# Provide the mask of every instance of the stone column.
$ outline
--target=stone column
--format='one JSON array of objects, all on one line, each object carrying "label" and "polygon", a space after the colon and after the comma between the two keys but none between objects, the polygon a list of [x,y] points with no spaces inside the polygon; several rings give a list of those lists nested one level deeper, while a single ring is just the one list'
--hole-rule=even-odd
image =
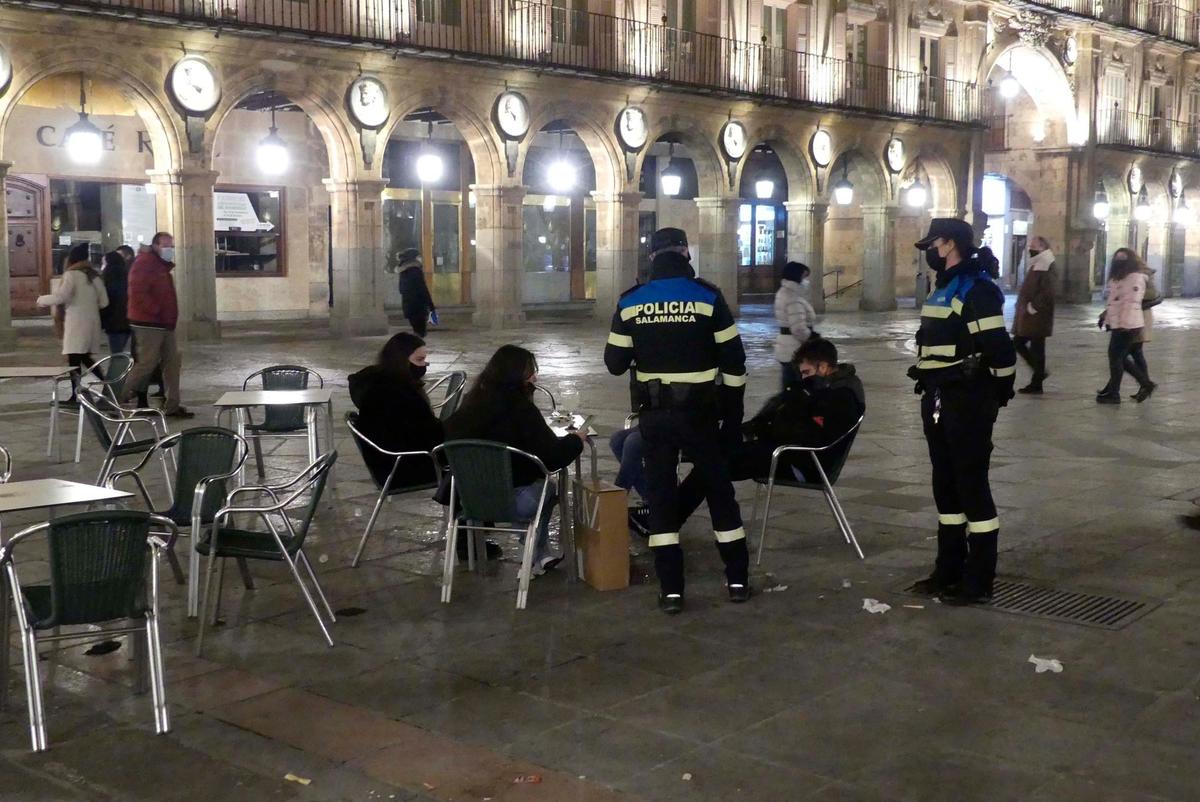
[{"label": "stone column", "polygon": [[502,328],[521,324],[525,320],[522,305],[524,268],[523,255],[523,200],[527,190],[521,185],[476,185],[476,267],[473,280],[474,323],[479,327]]},{"label": "stone column", "polygon": [[877,206],[866,206],[862,207],[864,244],[863,261],[863,281],[860,308],[865,311],[888,311],[896,309],[895,267],[894,260],[894,222],[896,211],[895,206],[881,205]]},{"label": "stone column", "polygon": [[178,338],[182,341],[210,341],[219,339],[219,325],[217,319],[213,192],[218,172],[196,167],[185,167],[177,170],[148,172],[156,191],[159,230],[171,233],[175,241],[176,265],[173,274],[179,306]]},{"label": "stone column", "polygon": [[592,192],[596,213],[596,294],[594,315],[597,319],[607,321],[611,316],[620,295],[636,283],[639,252],[639,206],[642,196],[637,192],[626,192],[614,194]]},{"label": "stone column", "polygon": [[[699,230],[695,235],[695,243],[699,253],[698,276],[715,285],[721,290],[734,315],[738,315],[738,271],[739,257],[737,237],[738,215],[741,199],[734,197],[706,197],[694,199],[699,211]],[[694,236],[689,231],[689,240]]]},{"label": "stone column", "polygon": [[388,322],[384,307],[385,255],[383,251],[383,208],[382,193],[387,183],[377,179],[365,178],[348,181],[324,179],[330,198],[332,225],[331,237],[333,306],[330,310],[330,331],[339,336],[349,337],[387,334]]},{"label": "stone column", "polygon": [[821,313],[825,312],[825,301],[823,279],[824,230],[828,215],[828,203],[786,202],[784,206],[787,212],[787,227],[788,261],[800,261],[810,267],[810,300],[816,312]]},{"label": "stone column", "polygon": [[[8,245],[7,215],[0,215],[0,240],[4,243],[0,247],[0,352],[15,350],[17,342],[16,329],[12,326],[11,307],[10,266],[9,262]],[[0,189],[3,189],[8,171],[12,166],[11,162],[0,161]]]}]

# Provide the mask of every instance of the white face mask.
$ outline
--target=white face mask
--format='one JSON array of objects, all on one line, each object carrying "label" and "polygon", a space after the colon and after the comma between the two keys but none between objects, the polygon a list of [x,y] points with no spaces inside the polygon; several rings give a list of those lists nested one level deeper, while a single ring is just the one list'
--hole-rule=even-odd
[{"label": "white face mask", "polygon": [[159,252],[162,259],[167,262],[174,263],[175,259],[175,248],[170,246],[162,247]]}]

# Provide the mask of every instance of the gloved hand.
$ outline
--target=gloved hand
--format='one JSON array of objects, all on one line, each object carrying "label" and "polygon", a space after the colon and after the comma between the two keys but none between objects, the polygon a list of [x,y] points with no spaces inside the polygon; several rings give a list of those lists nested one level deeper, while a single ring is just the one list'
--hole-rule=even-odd
[{"label": "gloved hand", "polygon": [[439,325],[439,318],[436,309],[431,310],[429,317],[429,321],[432,325],[437,326]]},{"label": "gloved hand", "polygon": [[1000,407],[1005,407],[1011,399],[1015,397],[1014,386],[1014,379],[1011,377],[1006,379],[996,380],[993,382],[996,401]]},{"label": "gloved hand", "polygon": [[920,370],[914,365],[907,370],[906,375],[915,382],[914,393],[920,395],[925,391]]}]

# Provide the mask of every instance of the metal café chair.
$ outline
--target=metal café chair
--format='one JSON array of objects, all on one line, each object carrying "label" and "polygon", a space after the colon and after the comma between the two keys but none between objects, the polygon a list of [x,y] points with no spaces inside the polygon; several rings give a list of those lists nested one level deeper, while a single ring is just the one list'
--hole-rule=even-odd
[{"label": "metal caf\u00e9 chair", "polygon": [[[384,503],[391,496],[423,491],[434,490],[439,486],[441,471],[438,463],[430,451],[397,452],[386,450],[365,436],[359,428],[359,416],[357,412],[351,411],[345,414],[345,421],[376,485],[380,492],[352,562],[352,567],[358,566],[368,540]],[[402,463],[407,457],[409,463],[419,459],[429,460],[433,467],[434,481],[412,485],[397,485],[394,481]],[[370,460],[369,455],[373,452],[394,460],[392,467],[385,480],[381,482],[378,476],[370,468]],[[447,508],[443,527],[443,531],[448,520],[449,508]]]},{"label": "metal caf\u00e9 chair", "polygon": [[[316,414],[302,405],[274,405],[265,407],[264,418],[261,423],[254,423],[250,416],[250,410],[246,410],[248,422],[245,428],[248,439],[253,443],[259,478],[265,478],[261,441],[262,437],[292,438],[308,436],[309,414]],[[252,381],[259,378],[262,390],[307,390],[311,380],[315,379],[317,388],[323,388],[323,378],[316,372],[307,367],[296,365],[275,365],[257,371],[246,378],[243,384],[243,390],[248,390]],[[329,444],[331,451],[334,444]]]},{"label": "metal caf\u00e9 chair", "polygon": [[0,458],[3,462],[3,468],[0,472],[0,484],[6,483],[11,476],[12,468],[12,461],[10,452],[4,447],[0,445]]},{"label": "metal caf\u00e9 chair", "polygon": [[[759,538],[759,543],[756,564],[761,564],[767,529],[771,501],[775,487],[780,486],[821,492],[824,497],[847,544],[852,545],[861,560],[865,557],[841,505],[834,491],[834,487],[849,455],[850,450],[865,416],[861,416],[850,429],[830,444],[822,447],[787,445],[776,448],[773,453],[768,477],[755,479],[756,489],[751,524],[752,531],[757,520],[758,506],[763,487],[766,486],[766,500]],[[819,483],[799,481],[788,476],[795,476],[790,470],[780,476],[779,461],[782,456],[791,453],[808,453],[821,479]],[[841,445],[845,446],[826,472],[818,457]]]},{"label": "metal caf\u00e9 chair", "polygon": [[[158,559],[163,551],[170,551],[177,532],[172,520],[140,511],[107,510],[74,514],[24,529],[0,548],[0,566],[8,580],[22,644],[32,746],[35,752],[45,751],[47,744],[37,643],[69,640],[102,641],[119,634],[145,634],[156,733],[163,734],[170,728],[166,697],[158,614],[159,600]],[[16,548],[32,536],[45,532],[48,539],[49,583],[21,586],[13,554]],[[118,628],[99,626],[124,619],[140,622]],[[0,682],[7,683],[8,659],[0,663]],[[59,628],[66,626],[85,626],[87,630],[62,634]],[[150,529],[163,531],[166,541]]]},{"label": "metal caf\u00e9 chair", "polygon": [[[547,501],[548,489],[554,476],[536,456],[503,443],[484,440],[466,439],[446,442],[432,450],[435,459],[445,459],[449,467],[451,478],[448,510],[457,510],[451,517],[446,540],[441,599],[444,604],[451,601],[459,529],[465,529],[473,534],[484,531],[524,534],[525,539],[516,600],[516,610],[525,609],[528,597],[538,525]],[[512,460],[515,455],[532,462],[543,475],[541,493],[537,509],[527,525],[506,527],[473,522],[513,523],[517,520],[512,473]]]},{"label": "metal caf\u00e9 chair", "polygon": [[444,385],[445,389],[445,395],[441,401],[433,405],[433,409],[438,413],[440,420],[445,421],[456,412],[461,402],[465,387],[466,379],[466,372],[454,371],[441,377],[428,388],[429,395],[438,388]]},{"label": "metal caf\u00e9 chair", "polygon": [[[98,360],[90,370],[91,380],[81,375],[80,384],[86,382],[87,386],[95,391],[98,387],[101,395],[115,406],[119,406],[125,382],[135,363],[133,357],[126,353],[116,353]],[[85,414],[81,410],[77,417],[75,456],[74,461],[78,464],[81,460]],[[94,372],[97,368],[101,369],[100,373]],[[103,379],[98,377],[103,374]]]},{"label": "metal caf\u00e9 chair", "polygon": [[[295,477],[283,484],[239,487],[229,492],[224,506],[215,513],[212,525],[196,541],[196,549],[208,558],[195,652],[200,657],[211,600],[212,604],[211,623],[215,624],[218,616],[223,584],[224,562],[228,558],[285,562],[293,575],[329,646],[334,644],[321,613],[298,568],[303,566],[331,623],[337,620],[302,548],[319,505],[330,471],[337,458],[337,451],[330,451],[320,457]],[[269,497],[271,503],[259,507],[248,503],[235,504],[235,498],[244,493],[261,493]],[[254,515],[263,525],[250,529],[234,526],[233,515]],[[220,565],[214,602],[212,592],[214,569],[219,558]],[[295,523],[288,511],[299,514]],[[284,491],[289,491],[285,498],[279,498]],[[308,500],[301,499],[307,492]]]},{"label": "metal caf\u00e9 chair", "polygon": [[[108,486],[115,488],[120,480],[128,477],[133,480],[150,512],[170,520],[179,528],[188,527],[193,543],[188,553],[189,577],[187,615],[194,618],[198,613],[200,560],[194,542],[205,526],[210,525],[227,496],[226,482],[238,475],[247,458],[249,449],[246,441],[231,430],[218,427],[195,427],[159,440],[135,467],[114,473],[108,480]],[[169,508],[158,510],[143,479],[143,471],[154,457],[171,448],[177,464]],[[184,577],[175,553],[171,549],[167,554],[177,582],[183,585]],[[239,559],[238,563],[246,588],[252,588],[252,581],[244,559]]]},{"label": "metal caf\u00e9 chair", "polygon": [[[96,481],[96,485],[105,485],[115,466],[116,460],[123,457],[141,455],[151,451],[158,442],[169,435],[164,414],[160,410],[145,408],[131,410],[124,408],[86,386],[80,386],[78,396],[81,409],[105,453]],[[168,457],[172,462],[175,456],[166,450],[158,450],[169,494],[171,490],[170,468],[168,464]],[[149,436],[141,439],[132,439],[135,425],[145,427]]]},{"label": "metal caf\u00e9 chair", "polygon": [[544,395],[550,404],[549,412],[556,412],[558,408],[557,400],[552,391],[543,385],[535,384],[533,387],[535,396],[539,394]]}]

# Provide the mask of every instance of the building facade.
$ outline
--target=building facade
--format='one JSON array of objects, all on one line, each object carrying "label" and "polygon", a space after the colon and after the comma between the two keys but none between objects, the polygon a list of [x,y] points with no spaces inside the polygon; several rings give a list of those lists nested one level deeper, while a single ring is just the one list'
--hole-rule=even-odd
[{"label": "building facade", "polygon": [[673,224],[689,231],[698,272],[734,298],[773,292],[784,260],[812,265],[814,303],[834,297],[881,311],[918,292],[914,242],[931,216],[968,217],[1001,256],[1007,282],[1019,280],[1026,238],[1042,233],[1058,251],[1063,295],[1073,301],[1089,299],[1114,248],[1129,244],[1146,255],[1167,293],[1200,293],[1200,244],[1187,238],[1200,139],[1200,77],[1192,60],[1200,30],[1191,11],[1070,0],[1022,5],[917,1],[548,0],[307,0],[65,0],[52,9],[5,0],[0,3],[0,173],[6,185],[8,245],[0,269],[0,342],[15,342],[12,320],[37,313],[31,299],[47,289],[71,244],[88,240],[96,255],[167,229],[175,235],[182,328],[188,338],[216,338],[221,320],[313,318],[346,335],[381,333],[398,298],[393,272],[398,251],[418,247],[439,306],[466,306],[481,327],[517,324],[532,309],[580,307],[603,319],[646,262],[645,240],[654,228]]}]

